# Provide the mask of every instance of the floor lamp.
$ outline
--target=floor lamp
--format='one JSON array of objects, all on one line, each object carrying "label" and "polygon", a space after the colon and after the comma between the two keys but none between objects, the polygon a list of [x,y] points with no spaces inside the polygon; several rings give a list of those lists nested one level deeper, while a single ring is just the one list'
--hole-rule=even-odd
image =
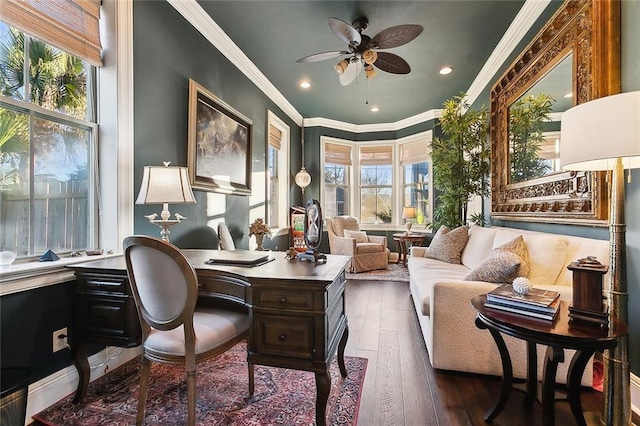
[{"label": "floor lamp", "polygon": [[[610,282],[607,289],[610,316],[628,323],[628,296],[626,270],[625,209],[624,169],[640,168],[640,91],[603,97],[571,108],[562,115],[560,140],[561,144],[560,156],[561,168],[565,170],[590,171],[612,171],[610,208]],[[605,352],[604,357],[605,370],[604,381],[604,405],[600,423],[608,425],[631,425],[630,381],[628,335],[619,339],[615,348]]]}]

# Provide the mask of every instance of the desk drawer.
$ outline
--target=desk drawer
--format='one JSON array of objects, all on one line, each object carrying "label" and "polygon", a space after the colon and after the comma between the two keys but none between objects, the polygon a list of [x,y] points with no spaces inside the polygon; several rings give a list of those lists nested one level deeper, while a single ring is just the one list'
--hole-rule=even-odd
[{"label": "desk drawer", "polygon": [[259,307],[303,310],[310,311],[313,309],[313,293],[309,292],[276,290],[258,290],[257,295],[254,299],[254,304]]},{"label": "desk drawer", "polygon": [[258,338],[254,345],[257,353],[308,359],[313,358],[314,350],[314,317],[295,316],[254,315],[254,338]]},{"label": "desk drawer", "polygon": [[90,291],[91,292],[95,291],[122,294],[131,294],[127,276],[118,277],[120,276],[93,274],[89,274],[77,278],[77,287],[80,292]]}]

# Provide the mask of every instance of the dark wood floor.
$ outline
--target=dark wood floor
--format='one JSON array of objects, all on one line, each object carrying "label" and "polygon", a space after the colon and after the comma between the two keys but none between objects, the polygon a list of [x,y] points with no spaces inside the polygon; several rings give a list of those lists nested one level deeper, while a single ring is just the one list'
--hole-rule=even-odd
[{"label": "dark wood floor", "polygon": [[[347,310],[350,332],[346,351],[347,355],[365,357],[369,359],[358,419],[358,425],[408,425],[486,425],[482,417],[496,400],[499,394],[500,381],[496,378],[434,370],[430,365],[413,308],[407,282],[358,281],[348,280],[347,285]],[[523,407],[524,393],[513,390],[507,406],[492,425],[542,425],[540,403],[528,410]],[[585,411],[600,412],[602,405],[602,394],[589,388],[582,391],[582,404]],[[567,402],[556,402],[556,425],[576,425]]]}]

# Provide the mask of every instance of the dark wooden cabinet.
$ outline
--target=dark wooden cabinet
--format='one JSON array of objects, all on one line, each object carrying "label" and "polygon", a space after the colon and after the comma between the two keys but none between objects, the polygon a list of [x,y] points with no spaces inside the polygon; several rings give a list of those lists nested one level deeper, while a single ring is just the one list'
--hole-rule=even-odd
[{"label": "dark wooden cabinet", "polygon": [[[257,364],[315,372],[317,393],[316,404],[316,424],[325,425],[325,410],[331,386],[329,367],[336,352],[341,373],[345,377],[344,351],[348,336],[348,329],[345,308],[345,269],[349,261],[349,257],[329,255],[325,264],[285,259],[285,253],[273,252],[274,260],[258,267],[242,267],[204,264],[206,260],[214,256],[216,251],[198,250],[184,250],[199,276],[199,303],[225,303],[248,311],[252,322],[248,344],[248,361]],[[69,266],[75,271],[77,282],[76,329],[71,332],[72,354],[81,379],[73,402],[78,403],[84,398],[89,381],[89,368],[85,347],[88,342],[113,346],[132,347],[141,344],[141,332],[136,309],[128,281],[124,256],[110,258]]]}]

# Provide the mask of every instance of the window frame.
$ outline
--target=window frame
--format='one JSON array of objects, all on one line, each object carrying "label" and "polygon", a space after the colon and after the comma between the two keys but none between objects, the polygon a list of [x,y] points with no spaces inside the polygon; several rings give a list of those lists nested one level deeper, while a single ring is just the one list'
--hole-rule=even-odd
[{"label": "window frame", "polygon": [[[266,222],[270,225],[272,232],[289,227],[290,183],[290,157],[291,131],[289,126],[272,111],[268,109],[267,124],[267,138],[265,150],[265,210]],[[270,209],[269,205],[272,201],[269,196],[269,182],[270,178],[269,165],[269,154],[270,144],[268,139],[269,131],[271,126],[279,130],[282,134],[277,156],[277,166],[278,184],[276,205],[277,217],[275,223],[269,215]]]}]

